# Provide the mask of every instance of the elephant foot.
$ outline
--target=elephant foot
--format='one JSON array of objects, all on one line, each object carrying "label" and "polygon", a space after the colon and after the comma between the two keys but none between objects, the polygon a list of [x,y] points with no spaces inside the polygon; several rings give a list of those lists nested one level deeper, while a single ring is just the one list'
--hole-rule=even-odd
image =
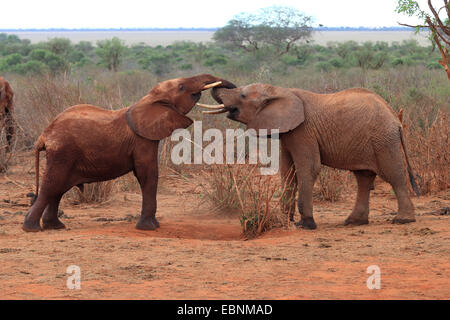
[{"label": "elephant foot", "polygon": [[47,221],[43,220],[43,226],[42,226],[44,230],[55,229],[62,229],[66,228],[65,225],[58,219],[54,219],[56,220],[51,220]]},{"label": "elephant foot", "polygon": [[403,224],[415,222],[417,220],[413,217],[415,216],[409,217],[402,217],[396,216],[392,221],[393,224]]},{"label": "elephant foot", "polygon": [[317,228],[316,224],[313,218],[301,218],[301,219],[299,222],[295,223],[296,226],[301,228],[313,230]]},{"label": "elephant foot", "polygon": [[137,224],[136,223],[136,228],[142,230],[154,230],[160,227],[160,225],[156,218],[154,217],[148,218],[150,217],[144,218],[141,215],[141,217]]},{"label": "elephant foot", "polygon": [[356,226],[360,225],[364,225],[369,223],[369,220],[366,218],[360,219],[362,218],[349,217],[345,220],[344,225],[356,225]]},{"label": "elephant foot", "polygon": [[22,226],[22,229],[27,232],[37,232],[42,230],[40,224],[39,220],[35,221],[31,221],[26,219],[25,220]]}]

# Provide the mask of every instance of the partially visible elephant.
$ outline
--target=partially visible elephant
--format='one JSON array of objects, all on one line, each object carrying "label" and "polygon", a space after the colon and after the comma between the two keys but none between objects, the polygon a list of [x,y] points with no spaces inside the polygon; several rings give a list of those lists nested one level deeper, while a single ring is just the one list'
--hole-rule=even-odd
[{"label": "partially visible elephant", "polygon": [[[321,168],[321,164],[334,168],[350,170],[354,173],[358,186],[357,199],[350,216],[345,220],[345,224],[363,225],[368,223],[369,205],[369,197],[376,174],[389,183],[394,189],[398,202],[398,215],[393,219],[393,223],[407,223],[415,221],[414,207],[409,195],[406,176],[406,170],[415,193],[419,193],[407,154],[401,122],[388,104],[378,95],[366,89],[354,88],[331,94],[319,94],[295,88],[290,89],[264,84],[253,84],[233,89],[217,88],[212,89],[212,96],[220,104],[213,113],[221,113],[228,112],[227,118],[246,124],[248,129],[278,129],[280,133],[281,147],[281,175],[286,191],[284,209],[292,221],[295,211],[295,196],[298,187],[298,208],[302,218],[296,225],[309,229],[316,229],[316,224],[313,217],[313,186]],[[295,169],[295,174],[291,179],[288,175]],[[402,152],[404,152],[406,163],[405,167]]]},{"label": "partially visible elephant", "polygon": [[15,131],[14,132],[13,106],[13,98],[14,94],[8,81],[7,81],[2,77],[0,77],[0,122],[2,127],[5,126],[7,144],[5,148],[8,153],[11,149],[12,141]]},{"label": "partially visible elephant", "polygon": [[[233,88],[232,84],[211,75],[204,74],[188,78],[181,78],[165,81],[158,84],[145,96],[132,106],[115,111],[107,110],[91,105],[78,105],[69,108],[57,116],[44,131],[35,144],[36,186],[36,199],[27,213],[23,225],[23,230],[33,232],[41,230],[40,221],[42,216],[43,229],[58,229],[66,227],[57,217],[59,203],[62,195],[74,186],[81,187],[85,183],[109,180],[133,171],[140,185],[143,197],[141,215],[136,227],[143,230],[154,230],[160,226],[155,216],[157,207],[156,198],[158,175],[158,145],[160,140],[168,136],[177,128],[187,128],[193,121],[185,116],[194,106],[201,96],[201,91],[217,86]],[[39,191],[39,152],[46,150],[46,170],[43,177],[41,191]]]}]

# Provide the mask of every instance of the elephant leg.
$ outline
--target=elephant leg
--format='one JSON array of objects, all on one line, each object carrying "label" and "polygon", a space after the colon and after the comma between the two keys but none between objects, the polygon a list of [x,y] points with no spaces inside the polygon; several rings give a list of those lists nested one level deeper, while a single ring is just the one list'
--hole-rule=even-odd
[{"label": "elephant leg", "polygon": [[398,213],[393,220],[393,223],[403,224],[406,223],[415,222],[415,211],[414,206],[410,198],[407,183],[406,169],[403,160],[401,153],[401,146],[399,142],[398,145],[394,145],[395,149],[384,150],[384,152],[377,154],[377,158],[381,172],[380,176],[392,186],[394,190],[398,203]]},{"label": "elephant leg", "polygon": [[37,198],[26,214],[24,222],[22,228],[24,231],[31,232],[36,232],[41,230],[40,219],[44,210],[47,206],[49,201],[48,196],[45,192],[40,192]]},{"label": "elephant leg", "polygon": [[6,115],[5,123],[6,131],[6,137],[7,143],[6,150],[7,152],[11,151],[12,142],[15,131],[14,126],[14,122],[11,114],[8,112]]},{"label": "elephant leg", "polygon": [[281,203],[283,212],[289,217],[290,221],[294,221],[295,207],[295,198],[297,190],[297,179],[295,171],[295,167],[291,156],[287,150],[283,150],[281,153],[281,161],[280,170],[282,182],[282,187],[283,193],[281,197]]},{"label": "elephant leg", "polygon": [[60,229],[65,228],[65,225],[59,220],[58,215],[58,210],[60,201],[62,197],[62,194],[58,195],[50,198],[47,206],[44,211],[42,218],[42,223],[43,229]]},{"label": "elephant leg", "polygon": [[28,211],[25,217],[22,229],[28,232],[35,232],[41,230],[40,221],[45,209],[46,213],[44,222],[44,227],[48,228],[53,222],[53,227],[57,226],[60,228],[64,225],[61,223],[57,223],[58,219],[57,216],[58,206],[62,195],[73,186],[68,183],[69,172],[71,169],[71,164],[64,161],[55,161],[47,155],[47,164],[40,191],[37,198]]},{"label": "elephant leg", "polygon": [[363,170],[359,171],[355,171],[353,172],[356,178],[358,187],[357,197],[356,202],[353,209],[351,213],[347,218],[344,223],[346,225],[352,224],[355,225],[359,225],[368,224],[369,204],[370,190],[373,190],[373,184],[376,174],[370,171]]},{"label": "elephant leg", "polygon": [[298,226],[308,229],[316,229],[317,227],[313,217],[313,187],[316,179],[320,171],[320,164],[317,169],[312,169],[308,172],[309,171],[297,171],[297,180],[299,185],[298,208],[299,212],[301,216],[301,220],[295,224]]},{"label": "elephant leg", "polygon": [[158,173],[158,168],[157,161],[152,161],[148,164],[135,167],[134,173],[137,178],[141,188],[143,200],[142,201],[142,205],[141,216],[139,220],[136,225],[136,229],[147,230],[153,230],[158,229],[160,225],[156,218],[157,201],[156,197],[157,195]]},{"label": "elephant leg", "polygon": [[400,175],[391,183],[394,190],[398,203],[398,213],[395,217],[392,222],[394,223],[401,224],[408,223],[416,221],[415,216],[415,211],[414,206],[410,198],[408,189],[406,181],[406,175]]}]

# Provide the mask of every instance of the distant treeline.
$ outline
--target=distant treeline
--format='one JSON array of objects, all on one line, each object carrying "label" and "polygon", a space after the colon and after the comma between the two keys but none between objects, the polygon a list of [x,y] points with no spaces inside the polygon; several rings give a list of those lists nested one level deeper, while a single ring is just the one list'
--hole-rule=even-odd
[{"label": "distant treeline", "polygon": [[[110,31],[111,32],[124,31],[128,32],[133,31],[190,31],[190,32],[194,31],[206,32],[204,31],[215,32],[220,28],[72,28],[74,29],[66,28],[23,28],[17,29],[11,28],[9,29],[0,29],[0,32],[97,32],[101,31],[106,32]],[[411,31],[411,28],[398,26],[391,27],[380,27],[376,28],[364,27],[321,27],[313,28],[314,31]]]},{"label": "distant treeline", "polygon": [[389,43],[380,41],[359,43],[355,41],[339,42],[329,42],[326,46],[303,42],[291,46],[290,51],[280,54],[279,48],[271,43],[259,42],[256,50],[250,51],[240,46],[233,46],[219,41],[204,43],[196,43],[189,41],[180,41],[167,46],[151,46],[144,43],[128,45],[117,37],[96,42],[82,41],[75,43],[65,38],[54,38],[34,44],[29,39],[21,39],[18,35],[0,33],[0,74],[9,73],[32,75],[50,73],[55,74],[79,71],[108,69],[114,71],[128,72],[138,70],[144,70],[160,77],[186,72],[205,72],[229,74],[249,74],[253,72],[265,72],[269,74],[288,74],[296,69],[312,69],[321,72],[352,68],[375,69],[422,65],[430,69],[440,69],[438,52],[431,46],[421,47],[416,40]]}]

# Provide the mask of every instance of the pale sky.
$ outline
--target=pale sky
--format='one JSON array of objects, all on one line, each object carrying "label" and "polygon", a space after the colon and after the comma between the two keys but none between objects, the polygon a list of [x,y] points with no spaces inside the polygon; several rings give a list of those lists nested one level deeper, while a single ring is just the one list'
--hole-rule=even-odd
[{"label": "pale sky", "polygon": [[[357,27],[361,26],[370,27],[398,26],[397,21],[417,24],[416,20],[395,13],[396,0],[247,0],[228,0],[224,1],[214,0],[159,0],[155,1],[143,0],[13,0],[1,6],[0,29],[15,28],[179,28],[199,28],[222,27],[235,15],[242,12],[254,12],[260,8],[275,5],[284,5],[294,7],[315,18],[315,26],[320,23],[329,27],[342,26]],[[418,0],[421,7],[427,9],[426,0]],[[442,5],[442,0],[432,0],[435,4]]]}]

